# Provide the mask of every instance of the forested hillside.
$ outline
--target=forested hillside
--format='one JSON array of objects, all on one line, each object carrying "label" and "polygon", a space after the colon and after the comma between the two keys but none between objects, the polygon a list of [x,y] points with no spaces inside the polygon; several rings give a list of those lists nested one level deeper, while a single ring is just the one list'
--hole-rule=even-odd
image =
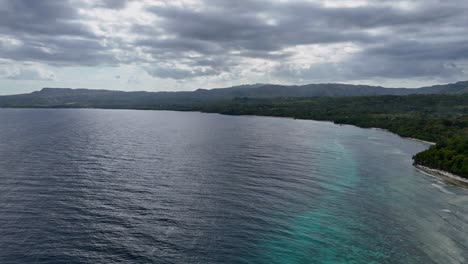
[{"label": "forested hillside", "polygon": [[411,89],[405,88],[388,88],[377,86],[343,84],[337,83],[297,85],[280,85],[264,84],[242,85],[225,88],[209,89],[198,89],[194,91],[164,92],[130,92],[106,90],[55,88],[47,88],[27,94],[0,96],[0,107],[87,107],[110,108],[139,108],[152,107],[156,105],[178,104],[183,103],[188,104],[233,99],[237,97],[260,98],[277,98],[282,97],[295,98],[318,97],[367,96],[396,95],[423,94],[459,94],[468,93],[468,80],[456,83]]}]

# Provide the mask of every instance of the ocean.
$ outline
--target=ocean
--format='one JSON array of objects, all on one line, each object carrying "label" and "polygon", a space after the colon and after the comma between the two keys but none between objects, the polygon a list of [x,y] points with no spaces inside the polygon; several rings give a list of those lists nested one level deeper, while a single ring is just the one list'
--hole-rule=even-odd
[{"label": "ocean", "polygon": [[80,109],[0,109],[0,263],[292,263],[468,263],[468,191],[422,173],[412,166],[412,155],[427,148],[427,144],[403,138],[385,131],[316,121],[252,116],[230,116],[190,112]]}]

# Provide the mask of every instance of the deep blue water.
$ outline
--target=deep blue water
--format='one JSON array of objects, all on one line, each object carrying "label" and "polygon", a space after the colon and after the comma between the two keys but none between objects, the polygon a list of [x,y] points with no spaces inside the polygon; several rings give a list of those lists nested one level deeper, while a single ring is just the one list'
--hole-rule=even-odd
[{"label": "deep blue water", "polygon": [[330,123],[279,118],[233,116],[179,112],[118,110],[0,109],[0,263],[405,263],[468,263],[468,192],[421,173],[412,166],[411,156],[424,149],[427,145],[378,130],[335,125]]}]

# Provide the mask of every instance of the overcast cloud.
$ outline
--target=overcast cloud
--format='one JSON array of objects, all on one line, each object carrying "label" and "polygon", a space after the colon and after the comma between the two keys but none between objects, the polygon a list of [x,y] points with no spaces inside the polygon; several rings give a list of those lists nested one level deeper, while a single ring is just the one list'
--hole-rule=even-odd
[{"label": "overcast cloud", "polygon": [[468,79],[468,2],[464,0],[437,1],[433,0],[393,1],[338,0],[332,1],[198,0],[165,1],[83,0],[0,0],[0,94],[23,92],[39,89],[43,86],[94,87],[129,90],[188,90],[257,82],[295,84],[318,82],[341,82],[375,84],[391,86],[414,86],[455,81]]}]

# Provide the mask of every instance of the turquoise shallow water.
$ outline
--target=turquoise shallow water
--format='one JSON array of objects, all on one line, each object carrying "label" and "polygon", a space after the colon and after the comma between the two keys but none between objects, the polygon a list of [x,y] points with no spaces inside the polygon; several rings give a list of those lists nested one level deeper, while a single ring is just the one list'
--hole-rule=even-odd
[{"label": "turquoise shallow water", "polygon": [[[359,223],[352,218],[337,218],[341,213],[339,207],[349,207],[344,197],[346,190],[353,189],[359,179],[354,163],[350,156],[342,145],[335,141],[329,144],[330,148],[328,151],[334,157],[330,163],[325,165],[330,169],[326,173],[340,176],[339,184],[320,183],[320,187],[324,189],[330,189],[332,192],[321,197],[318,204],[319,208],[306,212],[288,220],[287,225],[289,230],[287,235],[266,241],[263,259],[270,263],[305,263],[309,262],[332,263],[353,263],[354,260],[365,259],[369,260],[374,258],[377,259],[385,257],[382,253],[371,251],[368,246],[361,247],[352,243],[356,236],[352,229],[359,228]],[[335,205],[340,202],[338,207],[328,205]]]},{"label": "turquoise shallow water", "polygon": [[226,116],[209,114],[156,111],[0,109],[0,249],[0,263],[466,263],[468,259],[468,192],[421,173],[412,166],[411,156],[428,146],[383,131],[336,125],[325,122],[262,117]]}]

